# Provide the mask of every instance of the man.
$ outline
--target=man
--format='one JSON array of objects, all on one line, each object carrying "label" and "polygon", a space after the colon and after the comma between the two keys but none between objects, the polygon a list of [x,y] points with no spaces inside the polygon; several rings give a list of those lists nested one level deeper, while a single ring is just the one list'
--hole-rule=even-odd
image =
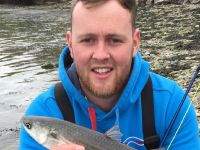
[{"label": "man", "polygon": [[[149,71],[151,65],[142,59],[140,54],[137,50],[139,46],[140,32],[135,26],[136,14],[136,4],[134,0],[77,0],[73,6],[71,20],[72,21],[71,32],[67,32],[66,40],[67,38],[68,47],[63,49],[59,62],[59,76],[66,91],[74,111],[75,123],[88,128],[93,128],[100,132],[104,133],[112,127],[117,122],[123,135],[121,141],[131,147],[142,150],[146,149],[143,143],[142,114],[141,93],[147,82],[149,77],[151,78],[154,98],[155,124],[156,130],[161,140],[162,140],[165,132],[185,92],[174,82]],[[179,131],[175,136],[175,133],[185,114],[190,102],[189,98],[187,98],[180,112],[174,125],[163,146],[167,148],[179,150],[188,149],[199,150],[198,126],[194,108],[191,106]],[[46,116],[64,119],[56,103],[54,93],[54,85],[49,90],[43,93],[33,101],[26,112],[26,115]],[[37,144],[26,132],[22,127],[20,138],[20,149],[44,149],[41,145]],[[83,147],[75,145],[66,145],[53,149],[84,149]],[[69,54],[73,59],[73,63],[70,68],[67,68],[64,63]]]}]

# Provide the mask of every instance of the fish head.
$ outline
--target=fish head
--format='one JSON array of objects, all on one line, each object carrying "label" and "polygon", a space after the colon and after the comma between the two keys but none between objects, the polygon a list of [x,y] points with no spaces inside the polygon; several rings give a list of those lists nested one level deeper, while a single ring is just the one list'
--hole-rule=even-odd
[{"label": "fish head", "polygon": [[31,117],[23,117],[21,120],[21,122],[23,126],[29,135],[31,135],[31,137],[35,139],[38,143],[43,144],[47,141],[48,136],[49,132],[50,132],[48,127],[45,127],[43,123],[41,121],[37,121],[35,118]]},{"label": "fish head", "polygon": [[57,129],[56,131],[53,127],[54,125],[55,127],[54,122],[50,122],[44,117],[27,116],[28,117],[22,117],[21,121],[20,121],[23,126],[29,135],[40,144],[49,149],[53,146],[60,145],[66,143],[62,140],[61,140],[58,134]]}]

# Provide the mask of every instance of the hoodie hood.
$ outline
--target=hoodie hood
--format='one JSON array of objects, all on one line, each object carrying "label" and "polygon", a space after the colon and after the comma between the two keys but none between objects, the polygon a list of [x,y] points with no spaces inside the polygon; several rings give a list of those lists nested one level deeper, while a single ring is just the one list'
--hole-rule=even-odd
[{"label": "hoodie hood", "polygon": [[[62,82],[66,91],[67,91],[70,100],[73,106],[74,103],[79,103],[81,107],[85,107],[87,108],[93,106],[97,114],[97,120],[102,119],[109,116],[115,115],[115,110],[118,109],[120,113],[121,112],[127,109],[130,105],[130,103],[135,103],[140,97],[141,92],[146,83],[148,79],[150,66],[147,62],[142,59],[140,54],[138,51],[137,53],[133,60],[134,62],[132,67],[132,71],[130,75],[130,77],[119,99],[111,111],[107,112],[104,112],[85,98],[80,89],[76,86],[73,84],[78,82],[78,77],[76,77],[77,75],[73,77],[73,74],[71,75],[68,73],[69,69],[72,64],[72,61],[67,60],[65,60],[70,58],[70,55],[68,47],[65,47],[62,52],[59,59],[59,78]],[[66,61],[71,63],[68,63],[66,66]]]}]

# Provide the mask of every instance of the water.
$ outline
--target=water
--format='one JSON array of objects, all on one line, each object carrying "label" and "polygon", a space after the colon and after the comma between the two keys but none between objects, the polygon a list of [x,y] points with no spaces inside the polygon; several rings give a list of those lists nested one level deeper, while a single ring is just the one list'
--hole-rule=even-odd
[{"label": "water", "polygon": [[[17,149],[17,143],[19,138],[18,134],[19,126],[19,121],[29,103],[41,92],[48,88],[49,85],[57,81],[57,62],[59,54],[65,42],[65,34],[67,30],[69,19],[67,10],[62,10],[62,8],[51,5],[47,7],[42,6],[26,7],[11,6],[5,5],[0,5],[0,117],[0,149],[13,149]],[[14,142],[14,146],[6,144],[7,148],[1,143],[11,143]]]},{"label": "water", "polygon": [[[36,6],[22,7],[6,5],[0,5],[0,117],[0,149],[12,150],[17,148],[19,137],[19,121],[30,102],[41,92],[48,88],[50,85],[58,80],[57,65],[58,57],[65,42],[65,34],[69,26],[69,10],[66,6],[62,5]],[[160,6],[140,8],[139,13],[138,26],[140,26],[142,32],[141,51],[145,59],[149,60],[153,66],[154,70],[178,81],[182,86],[186,86],[191,77],[196,65],[200,62],[200,46],[199,39],[200,11],[200,6],[196,5],[182,6],[171,5],[169,6]],[[198,102],[200,94],[197,95],[195,104],[198,113],[200,106]]]}]

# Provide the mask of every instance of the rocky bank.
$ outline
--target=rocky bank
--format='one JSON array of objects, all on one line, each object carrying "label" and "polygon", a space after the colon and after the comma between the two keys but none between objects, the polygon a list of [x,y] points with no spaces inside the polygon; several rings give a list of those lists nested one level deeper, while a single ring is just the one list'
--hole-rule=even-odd
[{"label": "rocky bank", "polygon": [[158,4],[200,4],[200,0],[137,0],[137,2],[139,5],[143,5]]},{"label": "rocky bank", "polygon": [[[159,4],[200,4],[200,0],[136,0],[139,6],[140,5],[144,5]],[[0,0],[0,5],[1,3],[18,4],[25,5],[46,4],[54,3],[67,2],[72,0]]]},{"label": "rocky bank", "polygon": [[[141,31],[141,39],[140,50],[143,56],[146,60],[150,61],[152,70],[158,73],[176,81],[185,89],[187,88],[192,77],[197,67],[200,63],[200,4],[196,4],[184,5],[170,5],[163,5],[149,6],[139,7],[137,25]],[[200,72],[189,94],[196,108],[198,119],[200,116],[200,77]]]}]

